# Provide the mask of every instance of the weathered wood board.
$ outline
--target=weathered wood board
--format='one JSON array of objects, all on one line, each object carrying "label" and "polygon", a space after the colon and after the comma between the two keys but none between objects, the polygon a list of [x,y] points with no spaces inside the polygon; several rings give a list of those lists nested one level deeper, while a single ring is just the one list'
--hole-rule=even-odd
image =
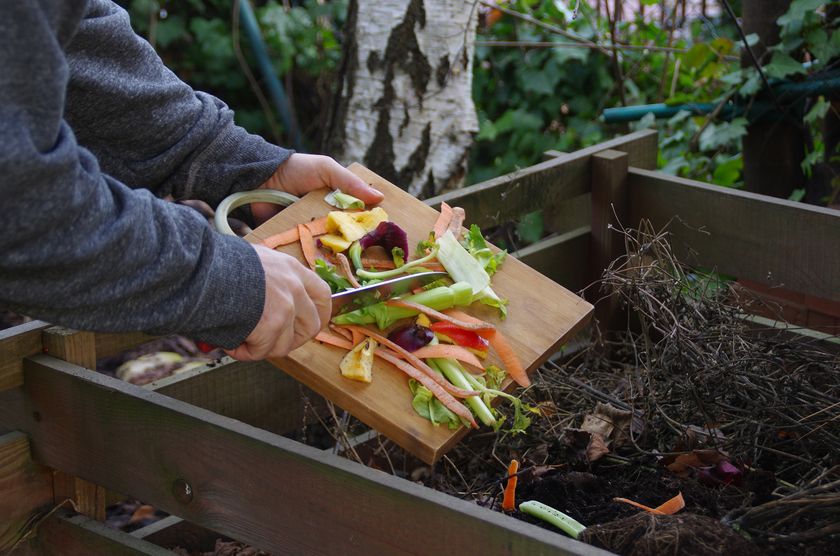
[{"label": "weathered wood board", "polygon": [[[374,367],[372,384],[366,384],[344,379],[337,368],[345,351],[313,341],[292,352],[288,357],[272,361],[280,368],[423,460],[430,463],[438,459],[468,431],[463,428],[453,431],[442,426],[436,427],[416,414],[413,409],[405,375],[378,359]],[[592,306],[553,281],[509,256],[493,279],[493,287],[499,296],[509,300],[509,317],[501,322],[494,310],[476,303],[468,309],[471,314],[497,324],[499,330],[508,338],[523,364],[530,371],[539,366],[566,340],[586,324],[591,314]],[[438,212],[362,166],[354,163],[349,169],[384,194],[386,199],[380,205],[393,220],[407,231],[410,249],[429,234],[437,217]],[[311,193],[261,226],[245,239],[258,242],[269,236],[321,216],[334,209],[323,201],[326,189]],[[302,260],[299,243],[280,248],[285,252]],[[488,362],[499,364],[491,355]]]}]

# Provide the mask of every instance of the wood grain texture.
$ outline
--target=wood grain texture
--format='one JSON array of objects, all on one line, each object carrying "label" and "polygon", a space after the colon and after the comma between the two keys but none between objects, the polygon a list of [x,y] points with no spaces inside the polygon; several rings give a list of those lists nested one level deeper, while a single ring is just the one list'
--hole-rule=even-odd
[{"label": "wood grain texture", "polygon": [[[9,422],[31,435],[34,460],[98,482],[115,491],[124,492],[189,521],[277,554],[346,555],[429,554],[607,554],[552,532],[370,468],[103,375],[92,373],[42,354],[26,360],[23,408],[0,407],[0,422]],[[191,484],[192,500],[180,501],[172,491],[178,478]],[[42,416],[38,423],[31,416],[36,410]]]},{"label": "wood grain texture", "polygon": [[551,214],[559,210],[564,201],[590,192],[590,159],[593,154],[610,149],[627,152],[630,165],[642,168],[656,168],[657,132],[653,130],[643,130],[570,153],[563,153],[546,161],[484,182],[436,196],[425,201],[430,206],[437,207],[443,202],[464,207],[471,222],[486,227],[513,220],[518,220],[523,214],[538,210]]},{"label": "wood grain texture", "polygon": [[[624,242],[618,230],[628,221],[628,199],[627,195],[628,155],[621,151],[609,150],[592,155],[592,213],[592,224],[590,259],[591,281],[595,282],[601,278],[606,268],[624,252]],[[619,325],[619,298],[615,295],[610,295],[597,302],[595,315],[602,329],[616,329]],[[601,297],[600,287],[591,291],[593,301]]]},{"label": "wood grain texture", "polygon": [[40,321],[32,321],[27,323],[0,331],[0,391],[17,387],[21,385],[23,380],[22,369],[22,361],[24,357],[42,352],[41,332],[51,325]]},{"label": "wood grain texture", "polygon": [[[373,383],[367,384],[342,378],[337,366],[346,351],[312,341],[293,352],[288,357],[274,362],[282,369],[326,398],[333,401],[356,417],[428,463],[436,461],[466,433],[464,428],[454,431],[442,426],[437,427],[417,415],[413,409],[405,375],[380,360],[375,363]],[[562,343],[586,324],[592,309],[591,305],[551,280],[511,257],[493,277],[493,287],[499,296],[509,300],[509,318],[501,322],[493,309],[479,304],[470,307],[469,311],[480,318],[494,322],[510,341],[526,369],[532,370],[544,362]],[[349,169],[386,195],[381,205],[391,219],[406,230],[411,248],[427,236],[438,215],[436,211],[360,165],[354,164]],[[311,193],[261,226],[245,239],[255,242],[300,223],[326,214],[332,208],[322,201],[326,189]],[[300,244],[285,246],[280,250],[302,260]],[[472,215],[467,211],[467,223],[472,222]],[[488,363],[500,364],[492,356]]]},{"label": "wood grain texture", "polygon": [[585,288],[590,282],[589,262],[590,250],[590,226],[583,226],[563,234],[555,235],[541,240],[511,254],[515,257],[535,270],[557,282],[571,291],[578,292]]},{"label": "wood grain texture", "polygon": [[83,515],[74,515],[68,512],[50,517],[38,526],[36,537],[14,552],[14,556],[92,556],[96,555],[119,556],[172,556],[173,553],[147,541],[141,540],[121,531],[110,528],[101,523]]},{"label": "wood grain texture", "polygon": [[[58,326],[54,326],[43,330],[42,341],[44,352],[64,361],[83,367],[93,373],[95,372],[97,355],[96,351],[95,334],[91,332],[82,332]],[[78,511],[83,514],[99,520],[105,520],[105,504],[106,492],[103,487],[66,474],[61,471],[54,471],[53,478],[54,502],[59,505],[68,499],[73,501]]]},{"label": "wood grain texture", "polygon": [[225,358],[225,362],[209,367],[204,367],[175,375],[143,387],[219,414],[277,434],[287,434],[316,419],[325,409],[324,399],[284,373],[278,373],[275,366],[266,361],[242,362]]},{"label": "wood grain texture", "polygon": [[19,432],[13,432],[0,436],[0,554],[11,548],[25,532],[27,525],[32,518],[52,505],[52,483],[49,470],[33,463],[30,457],[30,446],[26,435]]},{"label": "wood grain texture", "polygon": [[836,301],[840,299],[840,217],[839,211],[706,184],[660,173],[631,168],[629,172],[630,225],[634,225],[642,218],[650,219],[656,229],[668,226],[677,255],[685,262],[770,286],[780,286],[799,292]]}]

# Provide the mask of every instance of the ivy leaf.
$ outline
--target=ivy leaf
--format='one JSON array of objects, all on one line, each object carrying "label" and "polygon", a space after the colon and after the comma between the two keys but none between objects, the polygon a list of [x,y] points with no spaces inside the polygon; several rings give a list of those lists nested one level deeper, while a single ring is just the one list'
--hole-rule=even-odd
[{"label": "ivy leaf", "polygon": [[762,81],[759,74],[754,67],[747,68],[744,74],[746,78],[738,93],[742,96],[748,97],[757,93],[760,89],[762,85]]},{"label": "ivy leaf", "polygon": [[516,227],[518,236],[525,242],[530,244],[536,242],[542,237],[543,231],[543,212],[539,210],[524,215]]},{"label": "ivy leaf", "polygon": [[739,180],[743,166],[743,160],[740,154],[730,158],[716,167],[713,173],[713,182],[718,185],[730,187],[736,184]]},{"label": "ivy leaf", "polygon": [[790,23],[794,23],[802,20],[805,16],[807,12],[813,11],[826,4],[826,0],[794,0],[790,5],[787,12],[777,19],[777,24],[784,27]]},{"label": "ivy leaf", "polygon": [[831,105],[822,95],[804,117],[805,122],[812,125],[823,119],[827,113]]},{"label": "ivy leaf", "polygon": [[791,57],[788,53],[778,51],[773,54],[771,62],[763,68],[767,76],[780,79],[789,75],[804,74],[807,73],[802,64]]},{"label": "ivy leaf", "polygon": [[744,117],[733,119],[731,122],[719,124],[710,124],[703,132],[700,136],[700,149],[703,151],[709,151],[724,147],[734,143],[747,134],[747,121]]}]

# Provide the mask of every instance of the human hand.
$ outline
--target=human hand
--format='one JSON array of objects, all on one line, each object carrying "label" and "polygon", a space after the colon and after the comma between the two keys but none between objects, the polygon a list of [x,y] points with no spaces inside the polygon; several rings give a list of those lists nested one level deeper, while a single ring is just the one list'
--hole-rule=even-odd
[{"label": "human hand", "polygon": [[261,246],[255,246],[265,273],[265,298],[262,316],[253,330],[241,345],[232,350],[226,350],[227,355],[239,360],[259,360],[271,357],[282,357],[312,338],[329,321],[331,308],[330,289],[327,283],[293,257]]},{"label": "human hand", "polygon": [[[310,191],[326,187],[338,190],[358,198],[370,205],[379,203],[383,199],[383,195],[330,157],[326,156],[295,153],[285,162],[279,166],[272,176],[259,187],[288,192],[301,197]],[[260,224],[275,214],[280,209],[276,206],[264,203],[252,203],[251,209],[256,225]]]}]

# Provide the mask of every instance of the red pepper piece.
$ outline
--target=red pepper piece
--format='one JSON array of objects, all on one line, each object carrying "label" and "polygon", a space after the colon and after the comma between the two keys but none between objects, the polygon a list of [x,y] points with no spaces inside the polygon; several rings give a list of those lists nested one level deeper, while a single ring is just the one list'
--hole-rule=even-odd
[{"label": "red pepper piece", "polygon": [[431,324],[430,328],[436,333],[446,337],[456,344],[472,351],[480,356],[486,356],[489,348],[489,342],[475,331],[465,330],[447,322],[439,321]]}]

